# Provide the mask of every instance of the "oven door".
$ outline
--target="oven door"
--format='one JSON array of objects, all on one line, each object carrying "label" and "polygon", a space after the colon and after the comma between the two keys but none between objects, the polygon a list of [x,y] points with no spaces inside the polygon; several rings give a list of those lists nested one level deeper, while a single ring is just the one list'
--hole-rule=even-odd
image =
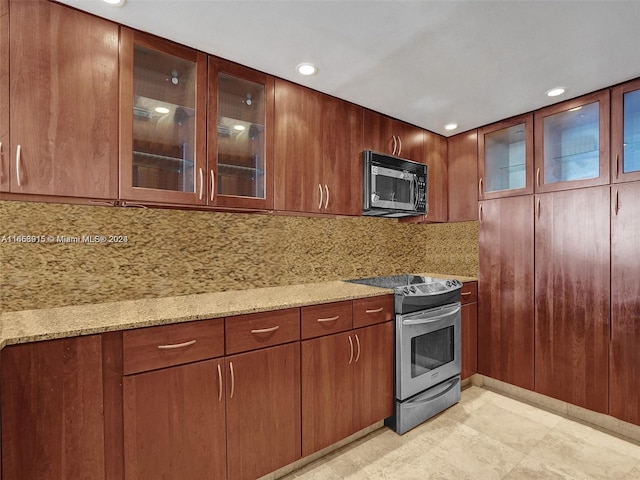
[{"label": "oven door", "polygon": [[404,315],[397,315],[396,328],[396,398],[402,401],[450,378],[461,373],[461,307],[460,302]]},{"label": "oven door", "polygon": [[409,172],[373,165],[370,172],[371,196],[370,200],[372,208],[378,208],[398,210],[412,211],[416,210],[417,180],[416,174]]}]

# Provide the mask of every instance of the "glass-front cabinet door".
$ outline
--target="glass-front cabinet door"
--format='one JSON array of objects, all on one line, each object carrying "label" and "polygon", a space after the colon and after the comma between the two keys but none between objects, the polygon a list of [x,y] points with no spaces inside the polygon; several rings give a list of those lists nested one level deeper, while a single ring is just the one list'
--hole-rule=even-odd
[{"label": "glass-front cabinet door", "polygon": [[209,190],[207,202],[211,205],[226,207],[273,209],[273,183],[272,176],[273,154],[272,123],[273,115],[274,83],[273,78],[265,74],[209,56],[208,165]]},{"label": "glass-front cabinet door", "polygon": [[540,110],[535,113],[534,127],[535,131],[535,192],[553,191],[590,186],[609,184],[609,117],[610,109],[609,90],[599,92],[551,106]]},{"label": "glass-front cabinet door", "polygon": [[478,131],[478,162],[479,174],[478,188],[480,200],[533,193],[533,114],[526,114],[482,128]]},{"label": "glass-front cabinet door", "polygon": [[120,196],[125,200],[188,204],[205,204],[206,197],[206,55],[188,48],[144,34],[123,28],[121,38],[121,151],[120,160],[121,174]]},{"label": "glass-front cabinet door", "polygon": [[640,79],[616,87],[612,89],[611,159],[612,163],[611,167],[612,183],[640,180]]}]

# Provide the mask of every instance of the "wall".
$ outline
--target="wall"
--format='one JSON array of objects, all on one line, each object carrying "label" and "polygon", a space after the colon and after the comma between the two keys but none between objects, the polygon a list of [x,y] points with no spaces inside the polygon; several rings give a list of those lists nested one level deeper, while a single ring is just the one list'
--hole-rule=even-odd
[{"label": "wall", "polygon": [[[433,225],[401,225],[396,220],[372,218],[312,218],[254,214],[226,213],[13,202],[0,202],[0,311],[46,308],[58,306],[188,294],[413,272],[436,272],[477,277],[478,253],[478,228],[476,222]],[[122,235],[128,237],[126,243],[87,243],[81,236]],[[45,240],[37,243],[16,243],[6,237],[14,235],[43,235]]]}]

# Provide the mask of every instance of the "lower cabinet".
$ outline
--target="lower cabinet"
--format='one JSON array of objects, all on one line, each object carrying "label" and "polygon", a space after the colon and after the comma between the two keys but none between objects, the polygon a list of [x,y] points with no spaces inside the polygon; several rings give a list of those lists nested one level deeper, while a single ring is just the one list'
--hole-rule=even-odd
[{"label": "lower cabinet", "polygon": [[477,339],[478,335],[477,328],[477,282],[464,282],[461,293],[461,304],[462,302],[461,313],[462,365],[461,378],[465,379],[478,372],[477,364],[478,362],[477,355],[478,348]]},{"label": "lower cabinet", "polygon": [[125,480],[154,479],[225,479],[226,462],[225,429],[225,401],[222,370],[225,361],[220,359],[204,361],[137,374],[124,377],[123,387],[124,395],[124,444]]},{"label": "lower cabinet", "polygon": [[331,445],[363,428],[391,415],[393,410],[393,322],[386,322],[381,324],[302,342],[302,457]]}]

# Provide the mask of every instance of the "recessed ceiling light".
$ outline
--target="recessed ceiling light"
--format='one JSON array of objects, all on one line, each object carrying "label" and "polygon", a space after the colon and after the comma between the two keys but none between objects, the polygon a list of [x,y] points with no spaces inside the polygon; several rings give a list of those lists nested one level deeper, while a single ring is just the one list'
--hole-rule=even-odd
[{"label": "recessed ceiling light", "polygon": [[155,112],[162,114],[166,114],[170,112],[170,109],[166,107],[160,106],[159,106],[155,108]]},{"label": "recessed ceiling light", "polygon": [[558,96],[564,93],[565,93],[565,88],[560,87],[556,87],[547,91],[546,94],[547,96],[552,97]]},{"label": "recessed ceiling light", "polygon": [[243,125],[238,124],[233,127],[235,130],[240,132],[245,130],[247,128]]},{"label": "recessed ceiling light", "polygon": [[444,126],[445,130],[454,130],[458,128],[458,124],[456,123],[449,123],[445,125]]},{"label": "recessed ceiling light", "polygon": [[319,68],[315,65],[310,63],[302,63],[298,65],[297,64],[296,70],[301,74],[307,76],[313,75],[317,73]]},{"label": "recessed ceiling light", "polygon": [[117,7],[124,5],[124,4],[126,0],[102,0],[106,3],[112,6],[119,6]]}]

